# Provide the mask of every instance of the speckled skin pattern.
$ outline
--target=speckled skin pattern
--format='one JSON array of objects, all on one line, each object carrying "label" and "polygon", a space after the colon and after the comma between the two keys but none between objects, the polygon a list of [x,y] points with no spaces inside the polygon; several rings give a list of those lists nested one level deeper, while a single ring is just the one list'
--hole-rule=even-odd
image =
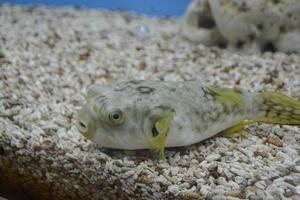
[{"label": "speckled skin pattern", "polygon": [[226,46],[230,49],[236,51],[250,53],[254,53],[268,51],[281,51],[289,53],[300,53],[300,0],[235,0],[196,0],[191,3],[186,12],[183,21],[183,32],[184,36],[196,42],[211,46]]},{"label": "speckled skin pattern", "polygon": [[[89,125],[89,138],[93,141],[107,147],[123,149],[141,149],[146,148],[151,139],[151,130],[158,116],[168,112],[172,112],[174,117],[169,129],[167,136],[166,147],[181,146],[189,145],[203,140],[213,136],[221,131],[230,127],[238,123],[243,120],[256,117],[262,112],[259,112],[260,98],[252,93],[231,90],[242,100],[238,102],[231,101],[227,104],[217,99],[215,94],[207,87],[198,81],[176,82],[150,81],[131,81],[129,82],[121,82],[112,86],[100,85],[93,85],[88,92],[87,97],[88,101],[79,112],[79,120],[86,120],[82,123]],[[99,109],[106,116],[118,109],[121,111],[124,118],[124,122],[117,126],[109,124],[103,117],[99,117]]]}]

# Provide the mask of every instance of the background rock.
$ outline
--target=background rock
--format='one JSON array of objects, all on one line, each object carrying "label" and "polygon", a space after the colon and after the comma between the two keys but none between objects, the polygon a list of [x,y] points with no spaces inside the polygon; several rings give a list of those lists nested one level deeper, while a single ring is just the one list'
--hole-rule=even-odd
[{"label": "background rock", "polygon": [[193,41],[201,43],[210,46],[225,46],[226,43],[229,50],[250,53],[255,53],[269,51],[280,51],[288,53],[300,53],[300,2],[296,0],[254,0],[250,1],[244,0],[195,0],[190,5],[187,10],[184,18],[182,27],[184,36]]}]

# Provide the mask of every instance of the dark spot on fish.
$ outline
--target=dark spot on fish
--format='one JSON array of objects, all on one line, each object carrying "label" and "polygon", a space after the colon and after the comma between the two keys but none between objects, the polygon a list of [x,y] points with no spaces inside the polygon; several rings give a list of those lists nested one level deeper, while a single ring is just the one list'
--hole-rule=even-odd
[{"label": "dark spot on fish", "polygon": [[263,52],[275,52],[276,51],[276,47],[275,47],[273,42],[271,41],[269,41],[265,43],[262,49]]},{"label": "dark spot on fish", "polygon": [[199,14],[198,21],[198,27],[200,28],[211,29],[215,27],[216,25],[215,21],[214,20],[210,15],[206,14]]},{"label": "dark spot on fish", "polygon": [[106,101],[107,99],[107,97],[103,95],[99,95],[95,97],[97,98],[96,99],[98,103],[102,103]]},{"label": "dark spot on fish", "polygon": [[256,26],[258,30],[262,31],[264,29],[264,25],[262,23],[258,23],[260,24],[256,24],[258,25]]},{"label": "dark spot on fish", "polygon": [[247,4],[247,2],[243,2],[238,9],[240,12],[247,12],[251,10],[251,9]]},{"label": "dark spot on fish", "polygon": [[155,89],[150,87],[144,86],[141,86],[137,87],[137,89],[140,93],[145,94],[149,94],[155,91]]},{"label": "dark spot on fish", "polygon": [[251,41],[255,40],[256,36],[254,33],[250,33],[248,36],[248,39]]},{"label": "dark spot on fish", "polygon": [[127,88],[125,87],[117,87],[119,88],[114,88],[114,91],[118,92],[121,91],[125,90]]},{"label": "dark spot on fish", "polygon": [[123,91],[127,89],[132,88],[132,84],[129,82],[121,82],[115,86],[114,91]]},{"label": "dark spot on fish", "polygon": [[218,41],[217,46],[218,46],[222,49],[225,49],[228,45],[228,41],[227,41],[224,39],[220,41]]},{"label": "dark spot on fish", "polygon": [[145,81],[139,80],[133,80],[128,82],[128,83],[135,85],[139,84]]},{"label": "dark spot on fish", "polygon": [[176,88],[171,88],[170,90],[171,92],[175,92],[176,90]]},{"label": "dark spot on fish", "polygon": [[236,46],[239,50],[240,49],[244,46],[245,42],[241,40],[239,40],[238,42],[237,40]]},{"label": "dark spot on fish", "polygon": [[102,98],[104,99],[100,99],[99,98],[98,103],[103,104],[104,104],[107,99],[108,98]]},{"label": "dark spot on fish", "polygon": [[174,113],[176,113],[175,109],[165,105],[159,105],[161,106],[157,106],[153,109],[157,109],[157,108],[166,111],[164,110],[168,110]]},{"label": "dark spot on fish", "polygon": [[285,33],[286,31],[286,27],[283,25],[282,24],[279,28],[280,33]]},{"label": "dark spot on fish", "polygon": [[153,137],[157,137],[159,134],[159,133],[156,127],[155,128],[155,124],[152,128],[152,135]]}]

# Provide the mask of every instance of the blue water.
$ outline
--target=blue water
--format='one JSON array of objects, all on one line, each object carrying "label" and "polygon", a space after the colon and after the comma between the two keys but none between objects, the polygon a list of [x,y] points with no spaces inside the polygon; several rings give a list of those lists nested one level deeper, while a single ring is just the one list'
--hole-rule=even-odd
[{"label": "blue water", "polygon": [[182,16],[186,8],[191,0],[68,0],[10,0],[0,0],[0,3],[24,4],[39,4],[59,6],[67,6],[71,5],[76,6],[92,8],[100,8],[114,10],[119,10],[135,12],[141,14],[156,16]]}]

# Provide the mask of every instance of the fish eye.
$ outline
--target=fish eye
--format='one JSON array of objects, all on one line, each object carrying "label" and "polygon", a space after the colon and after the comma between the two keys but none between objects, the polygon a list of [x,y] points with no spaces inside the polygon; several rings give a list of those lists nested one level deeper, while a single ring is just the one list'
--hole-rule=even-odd
[{"label": "fish eye", "polygon": [[116,120],[120,119],[120,117],[119,113],[115,113],[112,115],[112,119]]},{"label": "fish eye", "polygon": [[119,110],[112,111],[114,112],[109,113],[108,117],[110,122],[115,125],[119,125],[123,123],[124,119],[122,111],[118,109]]}]

